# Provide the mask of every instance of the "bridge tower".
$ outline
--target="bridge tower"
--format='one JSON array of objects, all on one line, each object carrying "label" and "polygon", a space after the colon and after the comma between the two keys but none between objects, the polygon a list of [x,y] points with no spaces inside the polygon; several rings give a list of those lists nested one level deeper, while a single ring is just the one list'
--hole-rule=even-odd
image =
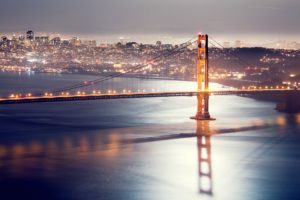
[{"label": "bridge tower", "polygon": [[[210,117],[209,110],[209,92],[208,94],[209,88],[209,62],[208,41],[208,35],[200,34],[198,36],[198,47],[197,68],[197,84],[198,82],[197,91],[198,92],[197,97],[198,103],[196,116],[191,118],[193,119],[200,120],[214,120],[214,119]],[[204,88],[203,85],[203,81],[204,83]]]}]

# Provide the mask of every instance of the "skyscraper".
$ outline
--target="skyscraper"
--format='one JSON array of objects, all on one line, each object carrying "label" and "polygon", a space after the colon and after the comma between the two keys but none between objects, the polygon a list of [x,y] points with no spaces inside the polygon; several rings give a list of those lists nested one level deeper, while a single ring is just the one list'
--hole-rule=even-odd
[{"label": "skyscraper", "polygon": [[34,32],[32,30],[28,30],[26,33],[26,39],[31,40],[35,39],[34,38]]},{"label": "skyscraper", "polygon": [[241,41],[240,40],[236,40],[235,43],[235,48],[241,48],[242,44],[241,46]]},{"label": "skyscraper", "polygon": [[60,37],[56,37],[54,38],[50,41],[50,45],[59,46],[61,43],[62,42]]}]

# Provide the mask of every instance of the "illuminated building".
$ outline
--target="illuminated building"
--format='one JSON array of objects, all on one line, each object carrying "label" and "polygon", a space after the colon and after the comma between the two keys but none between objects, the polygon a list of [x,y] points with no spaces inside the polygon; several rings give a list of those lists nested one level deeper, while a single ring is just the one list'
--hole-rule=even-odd
[{"label": "illuminated building", "polygon": [[34,32],[32,30],[28,30],[26,33],[26,39],[31,40],[35,39],[34,38]]},{"label": "illuminated building", "polygon": [[41,36],[39,37],[35,37],[35,43],[38,45],[45,45],[49,44],[49,36]]},{"label": "illuminated building", "polygon": [[61,43],[61,38],[60,37],[56,37],[50,40],[50,45],[57,46],[59,46]]}]

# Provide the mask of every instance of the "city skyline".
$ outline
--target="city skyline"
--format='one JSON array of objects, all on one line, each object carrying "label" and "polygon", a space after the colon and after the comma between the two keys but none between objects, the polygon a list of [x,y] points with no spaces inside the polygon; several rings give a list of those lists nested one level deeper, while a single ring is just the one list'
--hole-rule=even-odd
[{"label": "city skyline", "polygon": [[[75,34],[71,34],[44,32],[38,32],[33,30],[35,36],[41,37],[47,36],[50,38],[60,37],[63,40],[69,40],[73,38],[77,38],[83,41],[96,41],[98,45],[105,44],[114,44],[120,42],[124,43],[129,42],[135,42],[143,44],[155,44],[158,40],[165,44],[171,44],[175,45],[186,41],[192,37],[192,35],[183,35],[179,36],[165,35],[126,35],[118,34],[107,36],[109,35],[89,35]],[[297,38],[286,38],[274,37],[264,40],[262,36],[260,39],[254,40],[255,42],[247,40],[247,36],[241,37],[239,38],[215,37],[213,37],[223,44],[224,47],[228,48],[251,47],[259,47],[279,49],[300,49],[300,40],[297,40]],[[8,33],[0,33],[0,37],[8,37],[8,39],[16,38],[26,36],[26,31],[32,30],[27,29],[26,30]],[[260,42],[263,41],[263,43]]]},{"label": "city skyline", "polygon": [[300,0],[208,0],[16,0],[1,0],[0,13],[0,167],[0,197],[4,200],[181,200],[207,199],[212,200],[252,199],[265,200],[300,199],[300,132]]},{"label": "city skyline", "polygon": [[[220,40],[233,42],[236,40],[243,40],[250,46],[266,45],[280,40],[291,41],[300,41],[298,34],[300,33],[299,19],[300,15],[297,9],[300,3],[294,0],[283,1],[277,0],[270,0],[262,2],[257,0],[249,2],[244,0],[237,3],[233,0],[223,2],[211,1],[207,2],[192,0],[188,0],[183,2],[167,0],[162,3],[157,0],[140,2],[136,0],[128,0],[120,2],[103,0],[98,1],[92,0],[88,0],[83,4],[78,0],[65,0],[59,1],[57,0],[38,2],[31,0],[27,0],[20,2],[14,0],[10,1],[4,0],[0,9],[0,18],[5,19],[0,21],[0,33],[3,34],[17,32],[30,29],[36,30],[40,32],[57,32],[66,35],[78,35],[81,37],[93,38],[99,41],[110,42],[115,40],[120,37],[128,38],[135,41],[147,43],[152,43],[158,40],[164,40],[169,43],[179,43],[185,38],[189,38],[199,32],[204,32],[216,37]],[[203,5],[206,9],[201,9]],[[272,33],[272,37],[268,36]]]}]

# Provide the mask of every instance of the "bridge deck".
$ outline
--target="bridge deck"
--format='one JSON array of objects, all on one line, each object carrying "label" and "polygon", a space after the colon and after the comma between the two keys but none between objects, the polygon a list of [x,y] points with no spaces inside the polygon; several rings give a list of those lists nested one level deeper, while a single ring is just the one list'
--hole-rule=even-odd
[{"label": "bridge deck", "polygon": [[[90,94],[84,95],[52,96],[28,97],[16,98],[12,98],[0,99],[0,104],[18,104],[29,103],[48,102],[71,101],[96,100],[105,99],[115,99],[136,98],[140,98],[161,97],[165,97],[188,96],[195,96],[199,94],[209,93],[211,95],[245,95],[250,94],[273,93],[285,93],[293,90],[281,89],[269,89],[267,90],[220,90],[212,91],[204,92],[206,91],[200,92],[191,91],[181,92],[152,92],[130,93],[104,94]],[[299,91],[300,93],[300,90],[296,90]]]}]

